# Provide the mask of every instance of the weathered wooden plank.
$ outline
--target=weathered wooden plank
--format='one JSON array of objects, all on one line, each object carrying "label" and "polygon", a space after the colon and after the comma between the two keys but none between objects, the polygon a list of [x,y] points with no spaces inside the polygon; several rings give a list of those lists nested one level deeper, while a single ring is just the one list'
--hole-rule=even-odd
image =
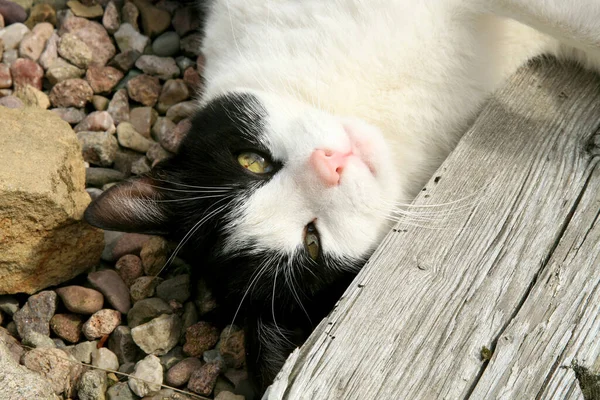
[{"label": "weathered wooden plank", "polygon": [[[397,399],[466,398],[473,391],[486,366],[479,354],[483,345],[492,349],[528,297],[565,230],[593,172],[594,159],[585,145],[600,124],[600,79],[595,75],[572,66],[567,68],[548,63],[521,70],[490,102],[461,142],[416,201],[417,206],[444,203],[473,194],[473,209],[456,209],[445,224],[433,224],[444,229],[415,228],[415,221],[400,224],[387,237],[328,318],[322,322],[306,344],[291,357],[268,394],[268,399]],[[580,393],[571,390],[570,398],[581,398]],[[448,207],[440,207],[440,213],[449,213]],[[422,208],[428,212],[439,208]]]}]

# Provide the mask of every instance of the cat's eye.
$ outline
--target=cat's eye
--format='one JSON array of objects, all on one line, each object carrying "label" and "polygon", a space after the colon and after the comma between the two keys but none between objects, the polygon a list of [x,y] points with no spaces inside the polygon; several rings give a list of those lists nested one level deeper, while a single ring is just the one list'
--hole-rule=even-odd
[{"label": "cat's eye", "polygon": [[312,222],[307,225],[305,229],[304,242],[305,247],[311,259],[315,260],[319,257],[320,251],[320,240],[318,232],[314,224]]},{"label": "cat's eye", "polygon": [[260,154],[252,152],[241,152],[237,157],[239,164],[244,168],[254,173],[259,174],[266,174],[272,172],[274,168],[271,162]]}]

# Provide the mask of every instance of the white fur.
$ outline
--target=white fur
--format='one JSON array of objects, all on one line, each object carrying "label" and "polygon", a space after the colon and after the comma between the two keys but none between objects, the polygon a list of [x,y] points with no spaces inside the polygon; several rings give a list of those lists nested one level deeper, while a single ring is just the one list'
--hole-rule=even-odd
[{"label": "white fur", "polygon": [[[206,58],[204,103],[226,92],[243,91],[255,93],[267,112],[264,142],[275,158],[284,162],[285,166],[270,182],[258,190],[241,206],[230,227],[229,250],[242,249],[253,243],[254,249],[273,248],[292,253],[302,245],[302,232],[307,223],[316,218],[324,253],[339,256],[360,256],[373,249],[389,226],[385,216],[397,201],[410,201],[459,140],[488,97],[520,66],[533,57],[545,53],[574,57],[592,67],[600,67],[600,11],[597,0],[582,0],[581,4],[563,0],[216,0],[210,7],[203,49]],[[348,136],[340,127],[345,120],[370,143],[377,172],[374,177],[363,165],[351,165],[345,172],[340,187],[326,188],[316,179],[308,164],[308,156],[317,148],[340,149],[348,145]],[[546,32],[540,33],[525,23]]]}]

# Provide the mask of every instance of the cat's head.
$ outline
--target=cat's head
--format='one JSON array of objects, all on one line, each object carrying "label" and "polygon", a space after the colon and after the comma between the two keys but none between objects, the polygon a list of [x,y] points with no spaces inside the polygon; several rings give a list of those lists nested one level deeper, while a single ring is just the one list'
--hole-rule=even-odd
[{"label": "cat's head", "polygon": [[356,119],[333,116],[307,105],[257,92],[247,91],[221,96],[201,107],[193,119],[191,128],[175,156],[156,166],[148,175],[127,181],[109,189],[90,205],[84,216],[91,224],[105,229],[163,234],[185,242],[200,266],[214,267],[219,278],[231,281],[230,290],[244,292],[256,277],[253,291],[270,295],[274,278],[280,277],[278,285],[299,284],[305,295],[318,291],[345,271],[357,271],[391,226],[386,217],[400,193],[391,153],[377,128]]}]

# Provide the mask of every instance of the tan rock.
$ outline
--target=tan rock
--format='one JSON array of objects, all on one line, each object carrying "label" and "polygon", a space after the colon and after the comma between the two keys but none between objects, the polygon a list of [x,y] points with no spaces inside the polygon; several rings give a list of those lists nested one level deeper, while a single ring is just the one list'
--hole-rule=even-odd
[{"label": "tan rock", "polygon": [[46,287],[64,282],[98,263],[103,247],[103,231],[90,227],[82,219],[83,212],[90,201],[89,195],[84,191],[85,170],[78,139],[68,124],[53,113],[33,108],[17,110],[0,108],[0,148],[2,152],[0,159],[0,294],[24,292],[33,293]]}]

